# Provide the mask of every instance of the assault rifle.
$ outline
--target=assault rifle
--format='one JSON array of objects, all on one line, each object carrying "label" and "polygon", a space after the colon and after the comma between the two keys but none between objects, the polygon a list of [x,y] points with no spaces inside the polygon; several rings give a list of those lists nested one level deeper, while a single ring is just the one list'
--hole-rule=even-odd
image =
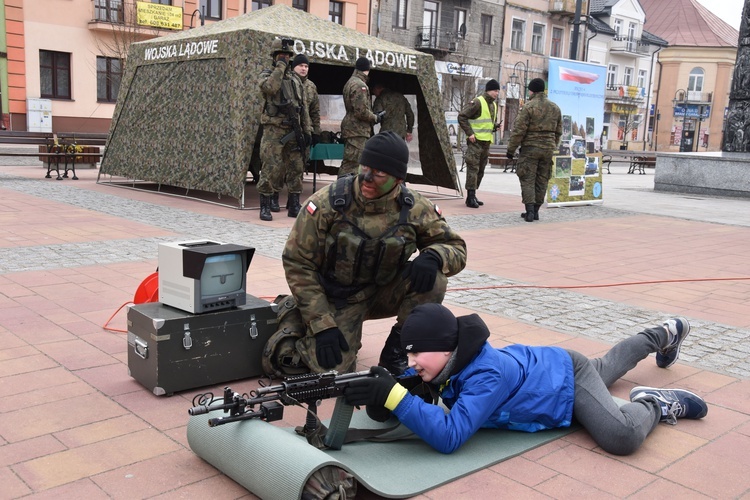
[{"label": "assault rifle", "polygon": [[301,127],[301,121],[299,109],[294,103],[292,92],[293,83],[290,81],[282,81],[281,89],[283,100],[279,105],[280,110],[288,117],[281,123],[285,125],[291,125],[293,131],[280,139],[281,145],[285,144],[292,139],[295,139],[297,144],[297,150],[301,151],[303,155],[308,145]]},{"label": "assault rifle", "polygon": [[[314,432],[320,424],[315,410],[322,399],[338,398],[330,424],[324,439],[325,446],[334,449],[340,449],[344,442],[346,432],[353,413],[353,407],[347,404],[341,396],[350,382],[376,376],[368,370],[358,372],[339,374],[335,371],[318,374],[307,374],[284,378],[281,384],[263,387],[251,391],[249,395],[236,393],[229,387],[225,387],[223,399],[214,399],[213,394],[209,393],[196,395],[193,400],[193,407],[187,411],[192,416],[205,414],[214,411],[221,410],[229,416],[208,419],[208,425],[212,427],[249,419],[258,419],[270,422],[281,420],[283,416],[284,406],[308,404],[307,420],[304,428],[305,434]],[[399,383],[413,392],[418,388],[422,389],[426,386],[419,376],[399,377]],[[415,391],[423,397],[420,391]]]}]

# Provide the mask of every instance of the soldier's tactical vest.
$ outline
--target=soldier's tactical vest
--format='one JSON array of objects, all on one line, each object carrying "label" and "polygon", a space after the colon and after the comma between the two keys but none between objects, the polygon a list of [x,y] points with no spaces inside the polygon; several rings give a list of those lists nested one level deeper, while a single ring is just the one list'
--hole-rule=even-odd
[{"label": "soldier's tactical vest", "polygon": [[[280,106],[290,100],[292,101],[292,105],[299,109],[303,102],[301,85],[296,81],[294,76],[285,74],[281,82],[281,90],[272,96],[266,96],[264,112],[268,117],[276,117],[283,113],[284,107]],[[272,70],[264,70],[262,73],[262,78],[267,78],[272,72]]]},{"label": "soldier's tactical vest", "polygon": [[400,214],[398,223],[375,238],[369,236],[345,215],[346,210],[352,202],[354,176],[345,176],[329,187],[329,199],[332,207],[341,214],[341,219],[334,222],[327,238],[328,251],[322,277],[326,293],[333,298],[345,298],[371,284],[384,285],[392,281],[417,248],[417,236],[414,225],[407,223],[409,212],[414,205],[414,197],[402,183],[399,198]]},{"label": "soldier's tactical vest", "polygon": [[[475,135],[476,140],[483,141],[493,141],[494,121],[487,102],[483,96],[478,96],[477,98],[481,104],[481,115],[475,119],[469,120],[469,122]],[[493,101],[494,116],[497,116],[497,103]]]}]

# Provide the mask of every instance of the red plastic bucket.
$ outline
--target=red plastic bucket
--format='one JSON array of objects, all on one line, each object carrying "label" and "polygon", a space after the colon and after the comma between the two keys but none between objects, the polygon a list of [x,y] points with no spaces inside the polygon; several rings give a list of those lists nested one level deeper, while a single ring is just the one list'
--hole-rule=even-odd
[{"label": "red plastic bucket", "polygon": [[145,278],[139,286],[135,293],[133,300],[135,304],[158,302],[158,270]]}]

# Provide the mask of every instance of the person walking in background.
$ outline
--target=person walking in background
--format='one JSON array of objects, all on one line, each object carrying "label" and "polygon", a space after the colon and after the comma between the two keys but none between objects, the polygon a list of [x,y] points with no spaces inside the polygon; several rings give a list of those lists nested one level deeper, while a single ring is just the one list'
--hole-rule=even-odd
[{"label": "person walking in background", "polygon": [[[272,221],[272,212],[280,212],[278,197],[288,176],[295,178],[299,170],[299,184],[295,181],[289,184],[287,206],[297,206],[302,189],[301,176],[304,163],[304,156],[311,141],[311,129],[308,108],[304,100],[303,84],[289,66],[290,58],[294,55],[289,40],[277,39],[273,40],[271,50],[273,68],[264,70],[261,74],[260,89],[265,99],[261,121],[263,128],[260,152],[262,166],[257,187],[260,198],[260,219],[264,221]],[[304,139],[305,144],[301,144],[297,141],[294,133],[295,127],[299,129]]]},{"label": "person walking in background", "polygon": [[[309,61],[306,55],[302,53],[296,55],[292,61],[292,68],[299,78],[303,85],[304,97],[310,119],[311,131],[311,146],[315,146],[320,140],[321,129],[320,122],[320,108],[319,97],[316,85],[308,78],[309,68]],[[302,180],[304,173],[304,165],[309,157],[309,148],[303,156],[301,168],[287,174],[287,183],[290,192],[302,192]],[[293,204],[287,203],[288,217],[296,217],[301,207],[298,196],[296,197]]]},{"label": "person walking in background", "polygon": [[351,382],[344,392],[346,403],[356,406],[365,405],[368,415],[375,420],[386,421],[392,413],[403,424],[440,453],[453,453],[481,428],[496,428],[527,432],[569,427],[574,419],[587,430],[596,444],[606,452],[616,455],[628,455],[635,452],[661,421],[674,425],[680,418],[701,419],[708,414],[708,406],[701,397],[687,390],[636,386],[630,392],[630,402],[619,406],[607,389],[652,353],[656,353],[656,366],[666,369],[677,361],[682,343],[690,332],[690,325],[685,318],[673,318],[616,343],[603,357],[591,359],[575,351],[555,346],[529,346],[516,344],[494,349],[487,340],[491,332],[478,314],[457,317],[441,304],[423,304],[414,308],[403,324],[400,341],[408,354],[409,368],[405,375],[415,374],[435,389],[448,411],[411,394],[386,371],[379,367],[370,368],[374,376]]},{"label": "person walking in background", "polygon": [[560,109],[556,104],[548,99],[545,93],[545,81],[537,77],[528,84],[528,89],[531,93],[529,100],[520,111],[513,125],[507,151],[507,158],[513,159],[516,151],[520,146],[519,158],[517,162],[516,172],[520,182],[522,199],[525,209],[521,215],[527,223],[539,219],[539,209],[544,202],[553,164],[552,158],[559,144],[562,133],[562,117]]},{"label": "person walking in background", "polygon": [[399,135],[407,142],[411,142],[414,123],[414,114],[410,104],[406,97],[399,92],[386,88],[382,83],[378,82],[373,85],[373,93],[376,97],[373,106],[373,110],[376,114],[381,111],[386,111],[381,124],[380,131],[392,131]]},{"label": "person walking in background", "polygon": [[467,170],[465,187],[467,191],[466,206],[473,208],[478,208],[484,203],[476,198],[476,192],[480,186],[489,157],[489,149],[493,139],[493,135],[498,126],[498,107],[497,102],[500,86],[497,80],[491,79],[487,83],[483,94],[471,100],[469,104],[462,109],[458,115],[458,121],[459,125],[467,137],[467,150],[464,158]]},{"label": "person walking in background", "polygon": [[345,143],[343,159],[338,173],[338,177],[357,173],[359,166],[359,160],[363,150],[365,142],[372,136],[372,129],[373,125],[381,122],[385,112],[375,114],[372,110],[372,102],[369,88],[367,84],[371,65],[369,59],[361,57],[356,60],[354,72],[343,88],[343,97],[346,113],[341,123],[341,136]]}]

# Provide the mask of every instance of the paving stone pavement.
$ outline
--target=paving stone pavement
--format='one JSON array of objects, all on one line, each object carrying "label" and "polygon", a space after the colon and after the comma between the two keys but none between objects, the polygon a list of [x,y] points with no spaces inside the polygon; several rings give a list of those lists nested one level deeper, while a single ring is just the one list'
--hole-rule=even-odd
[{"label": "paving stone pavement", "polygon": [[[173,231],[180,235],[160,238],[137,238],[121,240],[12,248],[0,248],[0,274],[17,272],[153,259],[158,242],[179,239],[212,239],[253,246],[258,254],[273,258],[280,257],[289,229],[268,227],[207,215],[73,187],[67,184],[46,182],[0,173],[3,187],[30,194]],[[495,276],[466,270],[449,279],[448,301],[481,312],[495,313],[526,322],[549,326],[559,331],[614,343],[639,331],[645,325],[659,325],[669,314],[583,295],[578,292],[562,289],[520,288],[525,284]],[[750,330],[689,318],[694,329],[685,344],[680,359],[704,368],[746,378],[750,376]],[[483,213],[450,217],[449,222],[457,231],[521,224],[519,215],[515,213]],[[592,218],[625,217],[628,212],[603,206],[593,206],[586,210],[546,210],[543,224]],[[467,288],[472,290],[451,291]]]}]

